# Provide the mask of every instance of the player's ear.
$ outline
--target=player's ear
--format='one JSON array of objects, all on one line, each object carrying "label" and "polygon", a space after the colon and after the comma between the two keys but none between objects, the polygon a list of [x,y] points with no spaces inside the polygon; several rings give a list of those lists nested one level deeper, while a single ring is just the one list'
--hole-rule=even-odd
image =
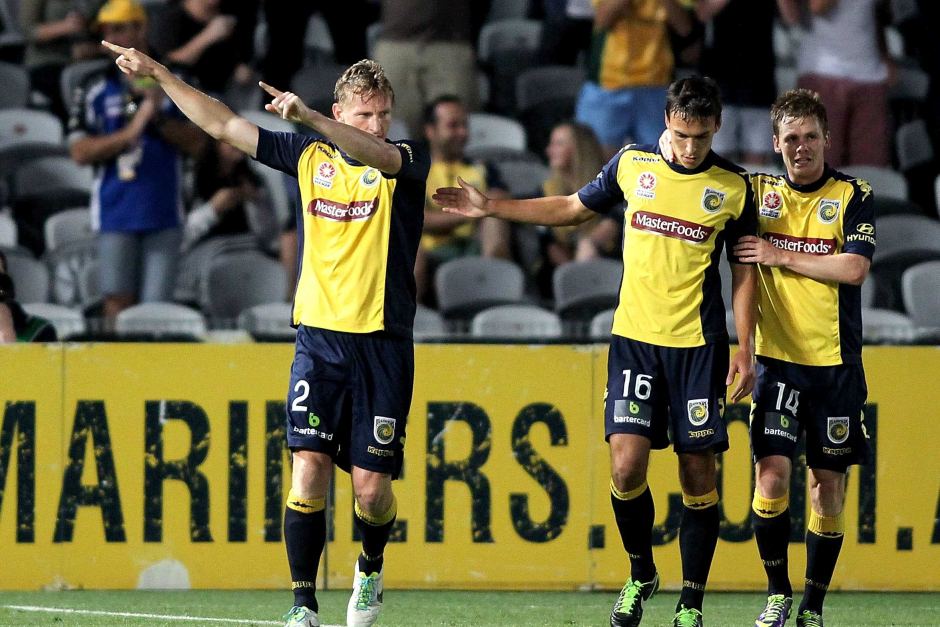
[{"label": "player's ear", "polygon": [[332,112],[334,119],[338,121],[342,121],[341,117],[343,112],[342,106],[338,103],[334,102],[332,105]]},{"label": "player's ear", "polygon": [[781,153],[781,149],[778,136],[775,134],[773,134],[772,137],[773,148],[775,153],[779,154]]}]

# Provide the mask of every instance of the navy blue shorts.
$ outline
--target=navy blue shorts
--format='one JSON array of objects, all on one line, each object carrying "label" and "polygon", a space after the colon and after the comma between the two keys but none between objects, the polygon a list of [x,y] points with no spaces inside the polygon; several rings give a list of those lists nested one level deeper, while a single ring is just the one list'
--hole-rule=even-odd
[{"label": "navy blue shorts", "polygon": [[720,452],[728,449],[728,437],[723,417],[726,389],[725,382],[729,365],[729,346],[724,343],[713,343],[691,348],[673,348],[654,345],[613,335],[608,360],[608,376],[605,400],[605,432],[607,440],[614,433],[638,434],[649,438],[653,449],[665,449],[672,440],[674,452],[680,453],[710,450]]},{"label": "navy blue shorts", "polygon": [[287,442],[290,449],[312,450],[330,455],[337,465],[348,472],[354,466],[398,477],[402,466],[406,424],[412,398],[414,375],[414,350],[412,341],[383,334],[357,334],[337,332],[300,325],[298,329],[287,404]]},{"label": "navy blue shorts", "polygon": [[753,394],[750,421],[751,446],[755,461],[770,455],[782,455],[793,459],[801,432],[806,434],[807,467],[844,472],[850,464],[866,463],[870,453],[869,438],[865,430],[863,410],[867,395],[867,387],[862,364],[851,364],[832,366],[806,366],[758,356],[756,385]]}]

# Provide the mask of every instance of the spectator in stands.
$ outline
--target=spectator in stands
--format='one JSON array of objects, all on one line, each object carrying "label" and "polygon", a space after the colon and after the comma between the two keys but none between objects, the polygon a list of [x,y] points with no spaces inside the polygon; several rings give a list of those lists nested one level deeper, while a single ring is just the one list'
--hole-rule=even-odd
[{"label": "spectator in stands", "polygon": [[[205,142],[205,135],[186,120],[152,81],[127,79],[113,65],[108,70],[89,79],[76,95],[69,127],[69,144],[73,159],[79,163],[96,165],[96,180],[92,202],[92,224],[98,232],[100,270],[99,283],[104,299],[103,306],[105,318],[110,322],[123,309],[137,302],[170,300],[182,236],[180,221],[181,211],[180,151],[198,154]],[[146,49],[144,8],[134,0],[109,0],[100,10],[97,18],[104,38],[124,46]]]},{"label": "spectator in stands", "polygon": [[[556,267],[572,261],[583,261],[605,256],[618,257],[621,223],[615,219],[598,216],[577,226],[555,227],[542,227],[540,242],[541,257],[535,271],[536,281],[543,296],[550,297],[552,293],[551,275]],[[585,125],[575,122],[564,122],[554,126],[546,152],[551,173],[543,185],[542,191],[544,196],[567,196],[577,191],[597,176],[605,164],[605,155],[593,131]]]},{"label": "spectator in stands", "polygon": [[458,177],[488,191],[490,197],[506,198],[508,195],[494,168],[485,164],[468,160],[463,152],[469,138],[467,109],[457,96],[445,95],[439,97],[427,106],[425,113],[424,135],[429,144],[431,160],[425,203],[424,228],[415,266],[418,300],[426,304],[434,270],[444,262],[463,256],[478,254],[488,257],[508,258],[510,254],[510,227],[507,222],[496,219],[483,220],[477,226],[476,221],[457,215],[444,213],[433,201],[431,195],[436,188],[456,185]]},{"label": "spectator in stands", "polygon": [[267,47],[260,56],[258,72],[270,84],[287,86],[304,63],[305,37],[310,17],[318,11],[328,27],[333,44],[333,57],[337,63],[348,66],[367,56],[366,28],[374,20],[373,14],[377,15],[377,9],[370,0],[346,0],[339,2],[324,0],[314,1],[254,0],[231,0],[230,5],[223,5],[224,10],[231,10],[238,18],[235,36],[242,59],[250,60],[254,51],[254,36],[260,4],[267,29]]},{"label": "spectator in stands", "polygon": [[609,154],[613,154],[628,139],[641,144],[655,144],[662,130],[666,88],[671,79],[674,65],[668,31],[670,27],[680,36],[688,35],[693,27],[689,15],[676,0],[598,0],[595,4],[594,33],[587,80],[581,91],[576,108],[576,119],[592,128]]},{"label": "spectator in stands", "polygon": [[711,23],[710,35],[703,55],[702,72],[717,82],[721,90],[724,105],[721,128],[713,142],[713,150],[726,158],[750,164],[767,164],[771,156],[768,140],[772,133],[767,113],[776,96],[775,71],[776,62],[773,44],[773,24],[776,6],[769,0],[698,0],[696,6],[697,17],[704,23]]},{"label": "spectator in stands", "polygon": [[67,114],[67,106],[62,97],[60,86],[60,78],[63,68],[72,61],[88,56],[89,33],[88,23],[93,14],[88,12],[88,3],[77,0],[22,0],[19,4],[19,16],[20,28],[28,42],[25,52],[24,63],[30,74],[31,86],[49,99],[51,111],[64,120]]},{"label": "spectator in stands", "polygon": [[581,55],[587,55],[590,48],[594,11],[591,0],[545,0],[544,5],[545,15],[539,45],[539,63],[549,65],[576,65]]},{"label": "spectator in stands", "polygon": [[184,302],[198,302],[204,268],[212,254],[227,244],[271,250],[279,226],[262,180],[250,170],[246,154],[228,144],[221,142],[213,142],[200,160],[195,171],[195,205],[187,215],[183,232],[182,255],[174,298]]},{"label": "spectator in stands", "polygon": [[0,344],[18,342],[54,342],[57,338],[55,330],[51,323],[43,318],[27,314],[16,300],[14,283],[7,271],[7,261],[5,255],[0,250]]},{"label": "spectator in stands", "polygon": [[375,51],[375,58],[385,69],[390,81],[397,86],[396,115],[405,122],[414,137],[419,137],[423,111],[426,105],[441,95],[455,94],[469,111],[476,110],[478,101],[475,51],[472,30],[472,9],[470,0],[381,0],[381,35]]},{"label": "spectator in stands", "polygon": [[798,86],[818,92],[828,112],[831,148],[827,153],[827,161],[833,168],[849,164],[890,167],[887,96],[889,80],[894,67],[887,56],[880,10],[883,0],[811,0],[805,12],[800,0],[777,0],[781,16],[789,26],[799,25],[806,29],[797,57]]},{"label": "spectator in stands", "polygon": [[182,0],[177,4],[171,4],[158,14],[149,30],[148,38],[151,49],[170,65],[184,68],[205,90],[217,94],[223,93],[241,59],[234,34],[236,23],[236,17],[221,12],[221,0]]}]

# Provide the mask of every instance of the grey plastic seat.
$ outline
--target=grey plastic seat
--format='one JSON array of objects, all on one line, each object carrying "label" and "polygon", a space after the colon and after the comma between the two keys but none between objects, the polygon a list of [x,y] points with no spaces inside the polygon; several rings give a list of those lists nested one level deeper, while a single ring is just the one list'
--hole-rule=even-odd
[{"label": "grey plastic seat", "polygon": [[477,49],[479,59],[485,64],[491,62],[498,53],[509,50],[537,50],[541,35],[542,24],[539,20],[523,19],[502,19],[485,23],[480,30]]},{"label": "grey plastic seat", "polygon": [[901,290],[905,308],[916,326],[934,329],[940,328],[940,261],[931,261],[912,266],[903,273]]},{"label": "grey plastic seat", "polygon": [[589,329],[590,339],[597,341],[605,341],[609,340],[612,334],[612,327],[615,311],[612,307],[598,313],[591,320]]},{"label": "grey plastic seat", "polygon": [[849,175],[866,181],[871,185],[874,195],[905,200],[909,200],[907,182],[903,175],[889,168],[863,165],[847,165],[841,170]]},{"label": "grey plastic seat", "polygon": [[443,317],[439,312],[418,303],[414,323],[414,336],[416,340],[431,339],[439,339],[447,336],[446,326]]},{"label": "grey plastic seat", "polygon": [[17,300],[21,303],[44,303],[49,301],[50,287],[49,271],[45,264],[41,261],[25,255],[13,254],[7,254],[7,260],[8,272],[14,281]]},{"label": "grey plastic seat", "polygon": [[477,150],[487,148],[500,148],[518,151],[526,151],[527,140],[525,128],[517,121],[511,118],[495,114],[481,113],[469,113],[469,138],[466,146],[467,150]]},{"label": "grey plastic seat", "polygon": [[442,264],[435,274],[435,286],[440,311],[447,318],[470,317],[481,310],[497,305],[518,303],[522,301],[524,286],[524,275],[522,270],[512,262],[504,260],[479,257],[463,257]]},{"label": "grey plastic seat", "polygon": [[935,253],[940,256],[940,222],[923,216],[913,215],[891,215],[878,220],[876,224],[877,245],[873,260],[875,265],[900,257],[911,256],[923,253]]},{"label": "grey plastic seat", "polygon": [[29,102],[30,84],[29,74],[22,65],[0,62],[0,83],[3,87],[0,91],[0,108],[4,109],[11,108],[25,108]]},{"label": "grey plastic seat", "polygon": [[530,305],[503,305],[486,309],[476,314],[473,318],[471,324],[471,336],[479,338],[504,339],[521,339],[528,338],[549,339],[560,338],[562,334],[562,327],[560,319],[555,313]]},{"label": "grey plastic seat", "polygon": [[58,118],[50,113],[43,111],[20,108],[13,108],[9,109],[0,109],[0,150],[26,143],[41,143],[59,145],[63,144],[63,131],[62,124]]},{"label": "grey plastic seat", "polygon": [[11,216],[6,213],[0,213],[0,247],[15,247],[17,244],[17,239],[18,229],[16,223]]},{"label": "grey plastic seat", "polygon": [[201,339],[206,335],[207,329],[205,317],[199,312],[178,304],[162,302],[151,302],[136,305],[124,310],[117,315],[115,322],[115,329],[117,334],[124,337],[141,335],[164,336],[190,336],[196,339]]},{"label": "grey plastic seat", "polygon": [[576,100],[585,80],[585,73],[580,67],[560,65],[547,65],[528,69],[522,72],[516,79],[516,106],[519,111],[524,111],[542,103],[557,100]]},{"label": "grey plastic seat", "polygon": [[235,322],[241,312],[255,305],[283,301],[287,292],[287,278],[286,271],[280,263],[256,251],[233,251],[214,256],[209,263],[202,300],[202,309],[212,320]]},{"label": "grey plastic seat", "polygon": [[914,340],[916,336],[914,324],[910,318],[898,312],[891,310],[872,308],[862,308],[863,340],[867,343],[874,343],[897,344],[909,343]]},{"label": "grey plastic seat", "polygon": [[75,62],[64,67],[61,75],[59,85],[63,101],[68,104],[73,102],[76,90],[84,84],[88,78],[95,74],[104,72],[113,64],[113,60],[106,58],[100,59],[93,59]]},{"label": "grey plastic seat", "polygon": [[527,161],[514,161],[498,161],[493,164],[511,195],[515,198],[527,198],[540,197],[543,182],[548,178],[550,171],[544,164]]},{"label": "grey plastic seat", "polygon": [[926,123],[922,118],[902,124],[897,130],[895,136],[896,155],[900,169],[905,172],[919,166],[931,163],[934,158],[934,153]]},{"label": "grey plastic seat", "polygon": [[71,308],[51,303],[28,303],[22,306],[27,313],[47,319],[54,327],[59,340],[66,340],[71,337],[84,335],[87,331],[87,323],[81,312]]},{"label": "grey plastic seat", "polygon": [[293,341],[296,336],[296,329],[290,326],[292,314],[292,304],[287,302],[275,302],[256,305],[244,310],[238,315],[238,327],[248,332],[257,339],[270,340]]},{"label": "grey plastic seat", "polygon": [[89,208],[76,208],[62,211],[50,216],[43,225],[45,241],[47,250],[53,250],[67,243],[94,237],[91,225],[91,217]]},{"label": "grey plastic seat", "polygon": [[97,267],[98,247],[96,238],[92,236],[60,243],[56,247],[46,251],[44,258],[51,274],[51,292],[52,302],[67,306],[77,306],[89,304],[95,300],[96,296],[87,296],[97,292]]},{"label": "grey plastic seat", "polygon": [[606,258],[587,261],[566,263],[555,269],[552,279],[555,309],[563,318],[582,318],[591,319],[596,313],[615,306],[618,299],[622,274],[622,264]]},{"label": "grey plastic seat", "polygon": [[13,192],[15,197],[34,196],[44,196],[54,193],[71,190],[90,193],[93,183],[93,172],[91,166],[82,166],[65,156],[46,156],[31,160],[15,170],[13,177]]}]

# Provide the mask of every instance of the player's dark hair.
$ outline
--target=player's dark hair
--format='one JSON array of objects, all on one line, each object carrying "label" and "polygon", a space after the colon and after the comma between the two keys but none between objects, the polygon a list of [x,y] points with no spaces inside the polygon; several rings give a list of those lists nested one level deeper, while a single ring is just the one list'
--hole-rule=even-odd
[{"label": "player's dark hair", "polygon": [[827,112],[817,92],[803,88],[799,88],[787,91],[779,96],[771,107],[770,113],[774,136],[778,136],[780,125],[786,121],[803,119],[816,118],[824,135],[828,134],[828,123]]},{"label": "player's dark hair", "polygon": [[685,120],[702,120],[712,117],[720,124],[722,108],[720,93],[717,83],[713,79],[706,77],[693,76],[674,81],[667,90],[665,111],[667,117],[677,116]]},{"label": "player's dark hair", "polygon": [[437,107],[442,104],[452,104],[463,105],[463,101],[458,96],[451,94],[444,94],[435,98],[424,107],[422,115],[422,122],[425,125],[437,123]]},{"label": "player's dark hair", "polygon": [[389,98],[389,103],[394,104],[395,97],[394,91],[381,65],[370,59],[363,59],[346,69],[337,81],[334,88],[334,102],[344,104],[353,95],[366,96],[372,94],[383,94]]}]

